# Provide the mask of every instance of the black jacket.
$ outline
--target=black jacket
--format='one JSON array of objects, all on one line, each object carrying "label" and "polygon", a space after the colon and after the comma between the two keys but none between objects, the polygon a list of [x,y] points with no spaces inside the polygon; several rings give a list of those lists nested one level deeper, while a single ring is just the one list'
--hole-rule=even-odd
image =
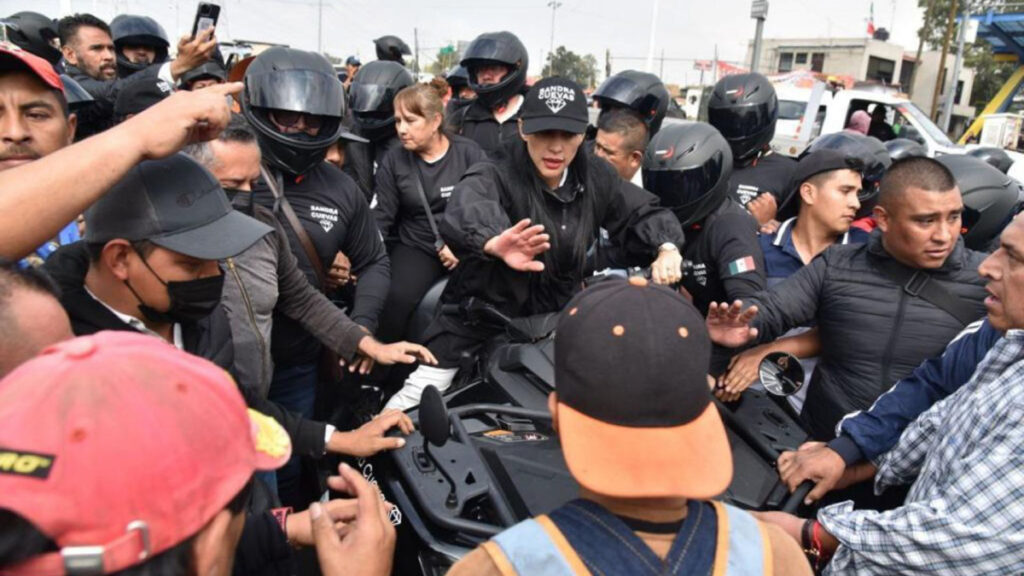
[{"label": "black jacket", "polygon": [[521,108],[514,116],[499,124],[492,111],[476,99],[469,104],[456,110],[447,120],[447,127],[453,133],[461,135],[476,142],[489,157],[498,154],[502,148],[511,142],[519,141],[518,120],[520,116]]},{"label": "black jacket", "polygon": [[[443,303],[454,304],[472,296],[487,301],[513,317],[555,312],[561,309],[581,286],[586,249],[596,239],[599,227],[606,228],[638,265],[649,265],[656,256],[660,245],[670,242],[682,247],[684,238],[679,222],[671,212],[660,207],[655,196],[621,179],[610,165],[590,155],[584,156],[585,174],[574,174],[575,161],[565,184],[553,192],[543,187],[525,150],[525,143],[509,147],[493,162],[482,162],[472,166],[457,186],[440,225],[442,235],[460,261],[442,296]],[[536,223],[547,223],[547,231],[552,236],[552,248],[542,256],[546,266],[542,273],[526,273],[512,270],[501,261],[483,253],[485,243],[524,218],[530,218]],[[533,189],[522,186],[523,180],[530,182],[533,174]],[[584,213],[589,203],[593,214]],[[575,239],[585,238],[581,247]]]},{"label": "black jacket", "polygon": [[[880,263],[893,260],[882,246],[880,231],[876,230],[866,244],[832,246],[790,278],[749,300],[760,309],[754,323],[761,342],[771,341],[792,328],[817,323],[823,350],[808,389],[803,416],[813,436],[821,440],[831,440],[837,422],[847,413],[867,408],[896,381],[907,376],[923,361],[939,354],[964,327],[956,318],[925,300],[911,295],[879,269]],[[961,239],[941,269],[930,272],[930,279],[975,306],[978,318],[985,316],[983,280],[976,270],[986,255],[965,248]]]},{"label": "black jacket", "polygon": [[[329,270],[337,253],[342,252],[350,259],[353,272],[358,278],[348,316],[372,332],[376,331],[379,314],[384,305],[390,285],[390,267],[384,243],[365,198],[353,180],[334,166],[323,161],[301,177],[285,176],[284,193],[314,245],[321,265],[325,271]],[[292,366],[316,362],[320,351],[320,343],[297,322],[286,316],[275,313],[271,343],[274,362],[280,366]],[[297,235],[283,213],[279,209],[276,214],[287,234],[290,247],[308,281],[319,288],[319,281],[313,265]],[[273,210],[276,201],[262,179],[253,193],[254,201]]]},{"label": "black jacket", "polygon": [[[102,304],[86,292],[84,284],[89,267],[89,254],[83,241],[60,247],[47,260],[43,268],[56,282],[61,290],[61,303],[70,318],[73,331],[77,336],[87,335],[106,330],[134,331],[132,327],[125,323]],[[234,375],[234,353],[229,322],[222,308],[218,307],[211,315],[196,323],[181,325],[182,334],[185,351],[213,362]],[[244,387],[239,386],[248,406],[277,420],[289,434],[296,454],[320,457],[325,452],[325,424],[307,420],[284,409]]]},{"label": "black jacket", "polygon": [[[402,148],[400,141],[396,134],[382,141],[365,143],[357,142],[348,142],[345,146],[345,162],[342,170],[354,180],[365,197],[368,204],[373,202],[374,192],[376,181],[376,172],[383,157],[393,149]],[[354,131],[358,134],[358,130]]]},{"label": "black jacket", "polygon": [[162,63],[152,65],[126,78],[117,78],[109,80],[97,80],[88,75],[78,68],[69,64],[66,65],[66,73],[93,97],[94,102],[84,108],[78,116],[78,123],[76,131],[76,141],[103,131],[114,125],[114,105],[120,91],[131,82],[144,76],[157,77]]},{"label": "black jacket", "polygon": [[436,257],[435,239],[423,200],[418,190],[421,186],[436,225],[441,219],[457,184],[470,166],[486,158],[480,147],[474,141],[458,136],[450,136],[449,140],[450,146],[444,157],[432,164],[428,164],[412,152],[400,147],[391,151],[381,160],[376,178],[374,215],[382,234],[392,237],[393,228],[397,228],[398,239],[403,245],[420,249]]}]

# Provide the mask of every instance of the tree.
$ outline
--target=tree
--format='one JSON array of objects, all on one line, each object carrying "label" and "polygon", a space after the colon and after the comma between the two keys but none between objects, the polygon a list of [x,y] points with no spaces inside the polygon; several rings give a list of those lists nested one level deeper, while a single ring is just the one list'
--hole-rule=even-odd
[{"label": "tree", "polygon": [[436,75],[445,76],[450,68],[459,63],[460,57],[453,45],[449,45],[440,47],[434,61],[425,69],[430,73]]},{"label": "tree", "polygon": [[[1012,63],[997,62],[991,50],[991,46],[985,41],[980,39],[973,43],[965,45],[964,66],[975,70],[975,77],[970,104],[981,110],[998,91],[1017,65]],[[919,6],[926,11],[922,27],[917,34],[931,50],[940,50],[946,34],[949,12],[952,0],[918,0]],[[990,10],[997,9],[1005,5],[1005,0],[960,0],[958,11],[962,12],[964,2],[969,2],[972,14],[986,13]],[[955,54],[958,30],[954,28],[949,53]],[[929,3],[933,4],[930,13],[925,10]]]},{"label": "tree", "polygon": [[567,49],[563,46],[559,46],[554,52],[549,54],[545,66],[545,76],[561,76],[572,80],[584,87],[594,87],[598,64],[596,58],[592,55],[581,56]]}]

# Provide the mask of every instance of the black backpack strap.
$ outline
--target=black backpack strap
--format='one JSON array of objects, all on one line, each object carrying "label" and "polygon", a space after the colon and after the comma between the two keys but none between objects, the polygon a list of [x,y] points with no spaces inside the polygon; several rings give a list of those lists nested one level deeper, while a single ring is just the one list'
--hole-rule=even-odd
[{"label": "black backpack strap", "polygon": [[429,225],[434,236],[434,248],[438,253],[444,248],[445,243],[439,232],[429,201],[426,196],[422,181],[422,176],[415,155],[406,149],[406,153],[411,167],[413,171],[412,175],[419,198],[426,213]]},{"label": "black backpack strap", "polygon": [[980,316],[977,310],[962,298],[952,293],[933,278],[931,274],[924,270],[914,270],[906,267],[892,259],[887,259],[879,262],[878,267],[888,278],[901,285],[904,292],[912,296],[921,298],[946,312],[955,318],[964,326],[976,321]]}]

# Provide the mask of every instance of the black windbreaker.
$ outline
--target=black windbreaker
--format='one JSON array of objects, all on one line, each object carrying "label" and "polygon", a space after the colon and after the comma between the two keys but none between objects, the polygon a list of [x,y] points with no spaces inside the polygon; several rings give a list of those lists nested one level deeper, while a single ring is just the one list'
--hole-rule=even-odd
[{"label": "black windbreaker", "polygon": [[477,99],[464,107],[456,110],[447,120],[447,127],[452,132],[463,136],[476,142],[489,157],[497,154],[507,145],[521,140],[518,129],[518,120],[522,109],[504,122],[499,124],[492,111],[485,106]]},{"label": "black windbreaker", "polygon": [[[545,190],[526,151],[524,142],[507,148],[499,158],[474,165],[458,184],[440,225],[442,235],[460,261],[442,297],[444,303],[458,303],[469,297],[478,297],[514,317],[559,311],[581,287],[586,248],[596,239],[599,227],[607,229],[637,265],[649,265],[656,257],[660,246],[666,242],[683,246],[684,236],[678,220],[671,212],[660,207],[655,196],[621,179],[610,165],[589,154],[571,165],[566,183],[555,191]],[[512,270],[501,261],[483,253],[485,242],[525,218],[547,223],[547,231],[552,237],[552,248],[541,258],[547,266],[542,273],[529,273]],[[534,181],[532,188],[523,189],[519,183]],[[585,166],[586,174],[573,173],[579,165]],[[586,238],[582,246],[577,244],[576,238]],[[584,212],[588,205],[593,213],[588,215]]]}]

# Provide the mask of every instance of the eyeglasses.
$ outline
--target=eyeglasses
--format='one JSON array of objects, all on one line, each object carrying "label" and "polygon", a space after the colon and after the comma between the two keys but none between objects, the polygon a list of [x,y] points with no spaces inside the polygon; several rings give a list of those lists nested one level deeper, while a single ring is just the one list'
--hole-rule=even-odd
[{"label": "eyeglasses", "polygon": [[300,121],[302,125],[302,129],[316,131],[322,128],[326,120],[326,116],[314,115],[300,112],[281,110],[271,110],[269,113],[270,118],[276,123],[283,127],[290,128],[299,128]]}]

